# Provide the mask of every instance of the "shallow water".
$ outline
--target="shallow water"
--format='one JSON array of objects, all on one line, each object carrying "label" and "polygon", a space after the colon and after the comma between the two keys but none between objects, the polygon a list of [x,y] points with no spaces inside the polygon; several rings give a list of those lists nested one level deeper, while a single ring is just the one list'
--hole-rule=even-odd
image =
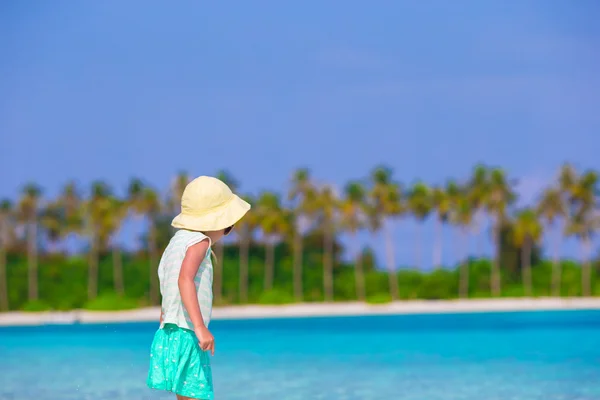
[{"label": "shallow water", "polygon": [[[392,399],[403,400],[600,400],[600,311],[568,311],[442,315],[425,315],[226,321],[214,321],[211,326],[216,339],[217,353],[212,360],[216,395],[218,400]],[[86,325],[0,328],[0,399],[70,400],[173,399],[173,395],[150,390],[145,387],[149,346],[157,324],[112,324],[108,325]]]}]

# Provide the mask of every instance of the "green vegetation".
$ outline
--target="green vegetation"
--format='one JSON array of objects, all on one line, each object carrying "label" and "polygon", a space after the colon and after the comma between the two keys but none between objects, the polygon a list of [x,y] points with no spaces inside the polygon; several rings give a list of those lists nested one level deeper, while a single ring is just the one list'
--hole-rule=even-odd
[{"label": "green vegetation", "polygon": [[[406,299],[437,299],[530,296],[587,296],[600,294],[600,283],[596,279],[599,262],[593,260],[592,238],[600,226],[598,215],[598,175],[595,171],[579,172],[569,165],[563,166],[557,183],[546,190],[535,204],[519,209],[515,206],[517,198],[512,182],[503,170],[479,165],[468,179],[431,187],[420,181],[407,188],[394,181],[391,170],[385,167],[374,168],[368,180],[349,182],[340,196],[329,186],[317,186],[306,168],[296,171],[285,198],[270,191],[246,198],[254,205],[252,211],[235,227],[234,241],[216,245],[214,291],[216,304],[282,304],[300,301],[344,301],[359,300],[375,303]],[[179,200],[189,177],[180,173],[166,198],[138,179],[131,180],[125,198],[118,198],[106,183],[94,182],[86,198],[74,184],[67,184],[56,199],[45,199],[39,186],[27,184],[17,202],[0,201],[0,310],[42,311],[52,309],[118,310],[158,304],[160,300],[156,272],[160,255],[173,232],[168,223],[178,211]],[[394,226],[411,217],[421,223],[432,217],[436,223],[436,239],[431,252],[436,268],[428,274],[420,271],[425,249],[420,241],[415,247],[415,269],[399,267],[395,259]],[[115,238],[123,224],[132,217],[144,219],[148,226],[139,251],[128,253],[116,245]],[[441,228],[444,224],[452,226],[460,239],[461,262],[454,266],[442,266]],[[491,260],[469,254],[466,244],[470,236],[488,235],[482,229],[485,221],[491,221],[495,252]],[[363,230],[381,236],[385,246],[385,263],[379,268],[371,250],[358,241]],[[582,249],[582,265],[560,259],[560,242],[566,237],[577,237]],[[85,239],[88,248],[79,254],[68,254],[63,250],[66,239],[73,236]],[[540,243],[547,236],[552,240],[551,261],[541,258]],[[236,190],[236,182],[225,172],[218,176]],[[348,249],[344,249],[339,239],[342,234],[350,237]]]},{"label": "green vegetation", "polygon": [[85,309],[95,311],[104,310],[108,311],[121,310],[134,309],[139,307],[143,305],[143,302],[139,301],[129,298],[117,295],[114,293],[107,293],[87,302],[84,306]]}]

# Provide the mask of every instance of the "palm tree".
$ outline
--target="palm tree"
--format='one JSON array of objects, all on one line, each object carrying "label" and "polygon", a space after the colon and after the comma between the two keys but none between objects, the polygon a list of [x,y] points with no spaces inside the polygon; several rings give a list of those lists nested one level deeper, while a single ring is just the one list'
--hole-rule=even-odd
[{"label": "palm tree", "polygon": [[561,166],[559,173],[558,181],[559,187],[564,194],[570,199],[573,194],[573,189],[578,179],[578,175],[574,167],[570,163],[566,163]]},{"label": "palm tree", "polygon": [[41,194],[41,190],[39,186],[30,183],[24,187],[18,208],[20,222],[26,225],[27,233],[28,271],[28,297],[30,301],[34,301],[38,299],[38,221],[39,205]]},{"label": "palm tree", "polygon": [[517,214],[513,229],[513,241],[515,245],[521,249],[521,269],[525,295],[529,297],[532,293],[531,255],[533,246],[541,240],[543,233],[543,229],[541,224],[538,219],[536,212],[532,209],[526,209],[521,211]]},{"label": "palm tree", "polygon": [[188,173],[184,171],[180,171],[177,175],[173,180],[171,185],[170,196],[167,202],[167,209],[173,216],[179,213],[181,205],[181,199],[185,188],[191,179]]},{"label": "palm tree", "polygon": [[566,229],[567,234],[575,236],[580,240],[582,247],[582,270],[581,274],[582,296],[591,296],[591,266],[590,257],[592,242],[592,238],[594,234],[600,227],[600,218],[590,210],[583,210],[574,215]]},{"label": "palm tree", "polygon": [[143,197],[144,191],[146,188],[146,184],[140,178],[134,177],[129,182],[126,195],[128,211],[132,217],[145,217]]},{"label": "palm tree", "polygon": [[258,200],[257,213],[260,221],[260,225],[265,238],[265,256],[264,290],[267,291],[273,288],[274,277],[275,249],[276,242],[287,232],[285,212],[280,203],[279,196],[271,192],[263,192]]},{"label": "palm tree", "polygon": [[431,195],[432,205],[432,209],[437,213],[436,224],[436,235],[434,247],[433,266],[436,267],[441,266],[442,262],[442,226],[447,223],[451,215],[451,213],[456,206],[460,195],[460,189],[455,181],[449,181],[445,189],[438,187],[433,188]]},{"label": "palm tree", "polygon": [[148,221],[147,241],[147,245],[149,260],[149,271],[150,281],[149,296],[151,304],[158,304],[159,290],[157,271],[159,261],[158,258],[158,232],[157,225],[162,216],[163,209],[163,205],[157,192],[152,188],[139,179],[133,179],[130,183],[128,189],[128,205],[134,215],[143,216]]},{"label": "palm tree", "polygon": [[[214,244],[215,252],[215,257],[214,282],[213,286],[215,295],[215,301],[218,303],[222,301],[223,295],[223,278],[224,256],[224,246],[223,239]],[[225,170],[220,170],[216,177],[226,184],[232,191],[237,192],[239,184],[238,183],[231,173]]]},{"label": "palm tree", "polygon": [[[255,231],[258,225],[258,221],[255,210],[251,208],[245,216],[236,224],[236,232],[239,239],[240,264],[239,267],[239,299],[241,303],[247,303],[248,299],[248,279],[249,251],[250,245]],[[253,205],[254,202],[252,198],[248,196],[244,196],[244,200]]]},{"label": "palm tree", "polygon": [[218,179],[225,183],[231,190],[235,192],[239,187],[239,183],[237,179],[232,175],[230,171],[222,169],[217,172],[216,177]]},{"label": "palm tree", "polygon": [[[452,214],[456,209],[461,201],[465,198],[467,194],[467,190],[461,185],[454,180],[449,180],[446,185],[445,191],[447,195],[450,208],[450,212],[447,218],[447,220],[451,223]],[[442,260],[442,257],[439,258]]]},{"label": "palm tree", "polygon": [[77,187],[74,182],[68,182],[63,188],[57,200],[58,207],[60,208],[61,220],[61,238],[63,245],[66,238],[73,234],[83,234],[84,218],[84,214],[83,203]]},{"label": "palm tree", "polygon": [[92,184],[91,195],[85,205],[86,231],[89,237],[90,246],[89,255],[88,288],[88,297],[90,300],[95,298],[98,293],[98,275],[99,253],[103,243],[108,239],[106,220],[110,214],[111,193],[110,188],[103,182],[97,181]]},{"label": "palm tree", "polygon": [[462,298],[468,297],[469,287],[469,265],[468,248],[467,244],[469,228],[470,228],[473,222],[473,209],[471,208],[471,204],[467,196],[463,196],[458,198],[456,206],[452,213],[452,219],[455,224],[460,227],[460,229],[462,240],[463,259],[461,263],[460,270],[459,296]]},{"label": "palm tree", "polygon": [[588,209],[592,209],[597,207],[597,197],[599,194],[598,183],[599,179],[598,174],[594,171],[585,171],[579,178],[575,184],[571,186],[572,190],[572,201],[577,210]]},{"label": "palm tree", "polygon": [[309,169],[302,168],[295,171],[292,180],[292,185],[288,197],[292,204],[293,232],[293,276],[294,296],[298,302],[303,300],[303,229],[302,225],[304,221],[312,217],[315,211],[312,206],[314,206],[316,197],[316,192],[311,180]]},{"label": "palm tree", "polygon": [[[561,190],[557,188],[549,188],[544,191],[537,208],[538,213],[548,224],[551,228],[555,228],[559,220],[567,217],[567,206]],[[553,265],[551,282],[551,287],[553,296],[560,296],[561,278],[561,272],[560,253],[562,238],[562,232],[558,229],[555,236],[553,259]]]},{"label": "palm tree", "polygon": [[449,198],[443,188],[437,186],[432,188],[431,193],[431,210],[437,214],[437,218],[435,218],[435,232],[433,254],[433,262],[432,264],[434,268],[441,266],[442,260],[443,245],[442,232],[443,226],[447,221],[450,210],[450,205]]},{"label": "palm tree", "polygon": [[467,187],[468,198],[474,215],[473,221],[477,247],[476,255],[483,258],[483,236],[481,232],[483,228],[485,205],[489,195],[489,188],[490,172],[488,167],[483,164],[477,164],[474,169],[471,177],[468,182]]},{"label": "palm tree", "polygon": [[600,215],[598,215],[598,204],[597,197],[599,193],[598,184],[599,179],[598,174],[594,171],[587,171],[580,176],[575,178],[575,182],[571,182],[570,189],[570,200],[572,212],[572,218],[568,227],[567,232],[578,237],[582,245],[582,293],[585,297],[591,295],[591,266],[590,257],[592,242],[592,238],[600,227]]},{"label": "palm tree", "polygon": [[40,226],[46,234],[46,237],[49,243],[49,251],[54,252],[58,250],[58,246],[61,240],[64,238],[66,222],[64,217],[62,205],[57,201],[50,203],[40,212]]},{"label": "palm tree", "polygon": [[494,220],[493,234],[495,246],[495,254],[492,266],[492,271],[490,279],[490,284],[493,296],[499,296],[501,291],[500,259],[501,255],[501,231],[507,222],[509,206],[515,201],[516,196],[509,183],[504,172],[500,169],[496,168],[491,171],[490,177],[488,197],[486,203],[486,208],[489,214],[493,216]]},{"label": "palm tree", "polygon": [[429,215],[432,209],[432,196],[431,191],[427,185],[421,182],[417,182],[412,188],[408,196],[407,203],[408,201],[408,208],[417,220],[418,231],[416,235],[416,268],[422,268],[421,256],[422,248],[422,227],[425,220]]},{"label": "palm tree", "polygon": [[399,185],[392,180],[392,170],[384,166],[379,166],[372,171],[371,176],[372,186],[369,196],[371,199],[371,205],[369,214],[370,228],[375,229],[383,228],[385,239],[387,266],[390,290],[390,294],[393,300],[398,300],[399,296],[398,279],[397,279],[392,229],[392,219],[397,217],[403,213],[403,207],[401,193]]},{"label": "palm tree", "polygon": [[0,311],[8,311],[9,309],[8,287],[7,278],[7,253],[10,240],[10,232],[11,226],[14,222],[13,205],[11,201],[7,199],[0,201]]},{"label": "palm tree", "polygon": [[113,267],[113,283],[115,292],[120,296],[125,296],[125,290],[122,258],[121,251],[117,239],[124,220],[127,216],[128,212],[128,204],[124,201],[113,196],[112,195],[109,199],[107,215],[105,220],[102,222],[107,225],[103,228],[108,231],[111,244]]},{"label": "palm tree", "polygon": [[365,209],[366,191],[364,187],[360,182],[352,181],[345,186],[345,197],[341,206],[341,214],[342,228],[348,231],[352,237],[353,249],[353,257],[355,261],[355,281],[357,297],[361,301],[365,301],[366,297],[365,280],[362,261],[362,253],[359,241],[357,235],[360,230],[365,226]]},{"label": "palm tree", "polygon": [[323,234],[323,284],[325,301],[333,301],[334,295],[333,281],[334,247],[336,223],[336,219],[339,206],[339,201],[335,193],[331,187],[325,185],[318,193],[317,203],[319,204],[318,219],[319,226]]},{"label": "palm tree", "polygon": [[157,192],[152,188],[148,186],[144,188],[142,196],[142,209],[148,220],[148,247],[150,275],[150,293],[149,295],[151,304],[158,304],[159,292],[159,285],[157,271],[159,262],[158,247],[158,230],[157,225],[159,220],[162,216],[163,209],[163,205]]}]

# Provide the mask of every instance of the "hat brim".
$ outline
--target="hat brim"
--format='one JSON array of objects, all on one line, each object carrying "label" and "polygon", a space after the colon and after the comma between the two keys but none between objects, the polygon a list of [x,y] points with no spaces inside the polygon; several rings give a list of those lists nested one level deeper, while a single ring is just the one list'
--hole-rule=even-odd
[{"label": "hat brim", "polygon": [[174,218],[171,224],[174,228],[198,231],[218,231],[227,228],[236,224],[251,208],[250,204],[245,201],[236,195],[234,195],[234,198],[223,208],[201,216],[194,216],[181,213]]}]

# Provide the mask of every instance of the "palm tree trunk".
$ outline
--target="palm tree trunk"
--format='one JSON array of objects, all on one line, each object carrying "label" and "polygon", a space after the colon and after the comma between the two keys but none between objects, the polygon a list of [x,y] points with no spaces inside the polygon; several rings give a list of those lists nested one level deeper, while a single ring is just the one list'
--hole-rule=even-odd
[{"label": "palm tree trunk", "polygon": [[155,225],[152,223],[149,230],[149,239],[148,243],[149,251],[149,270],[150,292],[149,290],[150,304],[155,305],[159,303],[159,286],[157,270],[159,261],[158,261],[156,245],[157,239],[157,234]]},{"label": "palm tree trunk", "polygon": [[390,221],[384,221],[383,225],[385,234],[385,241],[387,264],[389,284],[390,294],[394,301],[399,299],[399,294],[398,279],[396,271],[394,249],[392,237],[392,232],[391,225]]},{"label": "palm tree trunk", "polygon": [[421,270],[422,266],[422,233],[423,227],[421,221],[417,220],[417,223],[415,239],[415,267],[417,270]]},{"label": "palm tree trunk", "polygon": [[91,240],[89,257],[88,284],[88,299],[91,300],[97,296],[98,292],[98,253],[96,239],[96,235],[95,231],[92,235]]},{"label": "palm tree trunk", "polygon": [[275,248],[272,238],[267,237],[266,239],[267,241],[265,249],[266,252],[265,257],[265,264],[264,287],[265,291],[271,290],[273,288],[274,274],[274,254]]},{"label": "palm tree trunk", "polygon": [[475,245],[474,256],[475,258],[479,258],[481,249],[480,250],[479,231],[479,226],[476,220],[472,221],[472,222],[468,227],[472,232],[473,236],[475,240]]},{"label": "palm tree trunk", "polygon": [[302,236],[298,228],[294,234],[294,260],[293,264],[294,294],[296,301],[303,301],[303,288],[302,269],[303,259]]},{"label": "palm tree trunk", "polygon": [[583,254],[582,271],[581,270],[582,278],[582,294],[585,298],[591,295],[591,264],[589,256],[591,247],[591,241],[587,238],[583,238],[582,241]]},{"label": "palm tree trunk", "polygon": [[117,246],[113,246],[112,252],[113,264],[113,280],[115,293],[116,293],[120,296],[124,296],[125,292],[124,291],[124,286],[123,269],[121,253]]},{"label": "palm tree trunk", "polygon": [[532,282],[531,259],[531,245],[530,240],[526,239],[522,247],[521,261],[522,275],[523,282],[525,295],[529,298],[532,294]]},{"label": "palm tree trunk", "polygon": [[223,268],[224,246],[222,241],[220,241],[215,244],[215,254],[216,258],[214,280],[214,284],[215,302],[218,303],[222,302],[223,296]]},{"label": "palm tree trunk", "polygon": [[325,301],[333,301],[333,241],[331,229],[331,225],[328,221],[324,229],[324,241],[323,270],[323,274],[324,293]]},{"label": "palm tree trunk", "polygon": [[248,270],[249,248],[249,239],[246,237],[247,233],[243,232],[240,238],[240,256],[239,293],[240,303],[247,303],[248,299]]},{"label": "palm tree trunk", "polygon": [[442,247],[443,243],[442,236],[442,221],[438,218],[436,219],[435,228],[434,250],[433,259],[433,267],[436,268],[441,267],[442,261],[442,251],[443,251]]},{"label": "palm tree trunk", "polygon": [[461,231],[461,246],[463,250],[464,257],[460,269],[460,273],[459,296],[462,298],[467,298],[469,290],[469,266],[468,259],[467,240],[468,236],[467,228],[463,228]]},{"label": "palm tree trunk", "polygon": [[475,214],[474,221],[476,244],[476,255],[479,259],[484,257],[484,237],[482,234],[483,226],[482,228],[484,218],[483,213],[480,209]]},{"label": "palm tree trunk", "polygon": [[357,297],[359,301],[365,301],[366,299],[365,280],[363,268],[362,257],[360,246],[357,234],[353,233],[352,235],[353,237],[355,260],[355,277],[356,291]]},{"label": "palm tree trunk", "polygon": [[[455,259],[460,260],[463,255],[463,251],[460,247],[460,245],[456,246],[455,244],[454,246],[450,246],[450,252],[448,256],[449,259]],[[450,242],[455,243],[461,240],[462,240],[460,233],[457,233],[457,229],[451,228],[451,238]]]},{"label": "palm tree trunk", "polygon": [[9,306],[8,289],[7,278],[7,236],[5,230],[4,223],[0,227],[0,311],[9,311]]},{"label": "palm tree trunk", "polygon": [[34,217],[29,223],[28,228],[28,267],[29,271],[28,276],[28,286],[29,300],[34,301],[38,299],[38,269],[37,234],[37,222]]},{"label": "palm tree trunk", "polygon": [[495,252],[494,260],[492,264],[491,279],[490,285],[492,294],[495,297],[500,296],[501,292],[500,262],[501,250],[501,223],[498,221],[495,225],[494,230]]},{"label": "palm tree trunk", "polygon": [[561,297],[561,272],[560,251],[562,239],[562,235],[559,231],[556,237],[556,241],[554,251],[553,263],[552,276],[552,292],[553,296],[557,297]]}]

